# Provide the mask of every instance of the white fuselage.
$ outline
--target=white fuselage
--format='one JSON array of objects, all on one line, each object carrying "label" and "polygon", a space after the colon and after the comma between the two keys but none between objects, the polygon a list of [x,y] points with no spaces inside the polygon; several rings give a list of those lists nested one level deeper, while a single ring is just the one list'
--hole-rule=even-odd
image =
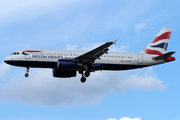
[{"label": "white fuselage", "polygon": [[[87,52],[85,51],[65,50],[43,50],[39,49],[37,50],[20,50],[15,52],[11,55],[5,58],[5,62],[12,65],[26,67],[48,68],[56,68],[57,66],[57,61],[60,59],[70,59],[72,60],[77,57]],[[122,70],[131,69],[140,68],[153,65],[158,64],[165,62],[164,60],[156,61],[155,62],[152,58],[158,55],[150,55],[143,53],[134,53],[114,52],[110,52],[107,54],[102,55],[99,59],[96,59],[92,68],[89,69],[94,70]]]}]

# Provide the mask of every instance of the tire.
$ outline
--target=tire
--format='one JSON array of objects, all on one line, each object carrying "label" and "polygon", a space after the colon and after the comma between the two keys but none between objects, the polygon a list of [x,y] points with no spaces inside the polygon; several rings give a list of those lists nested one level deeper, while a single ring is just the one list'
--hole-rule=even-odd
[{"label": "tire", "polygon": [[83,78],[82,76],[81,81],[83,84],[86,80],[86,78],[84,77]]},{"label": "tire", "polygon": [[28,77],[30,75],[27,73],[26,72],[25,77]]},{"label": "tire", "polygon": [[90,72],[88,71],[85,72],[85,77],[89,77],[90,76]]}]

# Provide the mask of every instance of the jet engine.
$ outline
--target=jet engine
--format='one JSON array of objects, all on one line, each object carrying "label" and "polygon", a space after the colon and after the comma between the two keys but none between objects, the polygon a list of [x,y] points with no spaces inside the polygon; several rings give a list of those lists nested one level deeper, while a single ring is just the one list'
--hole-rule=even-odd
[{"label": "jet engine", "polygon": [[81,64],[76,61],[63,59],[59,59],[57,62],[57,68],[62,69],[74,69],[79,68],[83,65]]},{"label": "jet engine", "polygon": [[53,77],[66,78],[72,77],[76,77],[76,71],[62,70],[55,68],[53,70]]}]

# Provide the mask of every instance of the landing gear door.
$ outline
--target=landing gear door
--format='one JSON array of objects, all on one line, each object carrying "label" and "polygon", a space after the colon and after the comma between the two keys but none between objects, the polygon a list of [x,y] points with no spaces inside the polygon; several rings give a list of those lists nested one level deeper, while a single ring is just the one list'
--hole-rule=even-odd
[{"label": "landing gear door", "polygon": [[139,64],[143,64],[143,54],[139,53],[138,56],[138,62]]},{"label": "landing gear door", "polygon": [[24,54],[25,55],[25,59],[30,59],[31,57],[31,52],[27,51],[25,51]]}]

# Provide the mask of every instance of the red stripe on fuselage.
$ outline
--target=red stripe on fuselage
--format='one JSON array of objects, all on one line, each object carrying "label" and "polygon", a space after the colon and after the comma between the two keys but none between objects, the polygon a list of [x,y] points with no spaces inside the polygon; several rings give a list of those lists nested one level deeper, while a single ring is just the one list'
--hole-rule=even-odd
[{"label": "red stripe on fuselage", "polygon": [[146,48],[142,51],[144,51],[148,54],[157,55],[162,55],[162,53],[158,51],[154,50],[151,50]]},{"label": "red stripe on fuselage", "polygon": [[171,34],[171,32],[167,32],[157,37],[155,37],[151,43],[154,43],[163,39],[169,39]]},{"label": "red stripe on fuselage", "polygon": [[37,51],[30,50],[26,51],[22,51],[25,52],[43,52],[41,51]]}]

